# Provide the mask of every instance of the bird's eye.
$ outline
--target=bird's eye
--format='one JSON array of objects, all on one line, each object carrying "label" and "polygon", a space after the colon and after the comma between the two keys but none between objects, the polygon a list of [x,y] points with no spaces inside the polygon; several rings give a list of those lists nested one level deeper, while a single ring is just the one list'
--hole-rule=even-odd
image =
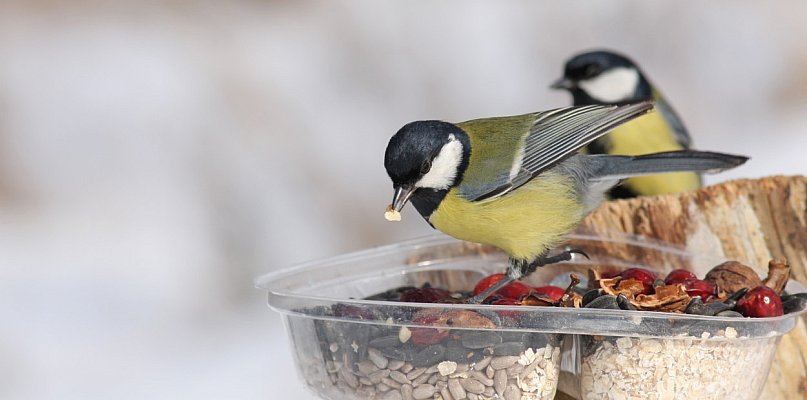
[{"label": "bird's eye", "polygon": [[425,160],[421,166],[420,171],[421,176],[422,175],[424,175],[430,171],[431,165],[431,161],[427,160],[426,162]]}]

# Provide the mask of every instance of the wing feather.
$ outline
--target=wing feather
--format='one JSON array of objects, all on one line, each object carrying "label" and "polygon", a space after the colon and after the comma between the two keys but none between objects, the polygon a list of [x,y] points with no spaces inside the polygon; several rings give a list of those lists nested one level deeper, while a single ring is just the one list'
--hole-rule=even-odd
[{"label": "wing feather", "polygon": [[577,152],[582,147],[616,127],[653,109],[653,103],[648,101],[623,106],[607,105],[593,105],[569,107],[557,109],[535,114],[535,120],[524,141],[524,149],[522,159],[513,161],[520,164],[519,172],[512,176],[510,170],[502,171],[497,178],[493,179],[490,186],[484,187],[475,186],[472,190],[461,191],[461,195],[472,201],[479,201],[498,197],[522,185],[552,166]]}]

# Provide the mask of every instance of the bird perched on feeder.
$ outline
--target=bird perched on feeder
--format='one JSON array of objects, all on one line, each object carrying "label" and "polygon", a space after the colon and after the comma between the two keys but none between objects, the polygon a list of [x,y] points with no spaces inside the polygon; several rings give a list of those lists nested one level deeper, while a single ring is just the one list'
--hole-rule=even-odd
[{"label": "bird perched on feeder", "polygon": [[570,259],[574,250],[550,257],[547,252],[562,241],[565,235],[574,231],[584,216],[600,204],[607,190],[626,177],[680,171],[715,172],[742,164],[748,158],[718,153],[691,151],[666,152],[640,156],[587,155],[578,153],[581,148],[616,127],[650,111],[653,106],[650,101],[619,106],[597,105],[564,108],[515,116],[480,119],[455,124],[436,120],[412,122],[401,128],[389,141],[385,154],[384,165],[393,184],[394,197],[384,216],[390,220],[400,220],[400,211],[409,201],[432,227],[458,239],[497,246],[509,255],[508,276],[472,300],[477,303],[508,283],[527,274],[539,266]]},{"label": "bird perched on feeder", "polygon": [[[596,139],[585,148],[587,152],[593,154],[637,155],[689,149],[692,141],[681,119],[635,63],[625,56],[609,51],[592,51],[576,55],[566,62],[563,77],[550,86],[555,89],[564,89],[571,93],[574,105],[607,104],[624,104],[650,100],[654,101],[657,112],[634,120],[615,129],[609,134]],[[634,177],[613,188],[609,193],[612,198],[627,198],[642,195],[654,195],[694,190],[702,186],[701,176],[696,172],[681,172],[670,174]]]}]

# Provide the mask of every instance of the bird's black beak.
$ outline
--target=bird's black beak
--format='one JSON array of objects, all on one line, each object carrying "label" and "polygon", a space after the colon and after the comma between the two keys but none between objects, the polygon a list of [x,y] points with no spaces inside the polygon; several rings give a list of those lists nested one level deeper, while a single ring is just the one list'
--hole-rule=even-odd
[{"label": "bird's black beak", "polygon": [[395,190],[392,203],[392,207],[395,211],[400,212],[415,191],[414,185],[401,185],[394,188]]},{"label": "bird's black beak", "polygon": [[571,80],[565,77],[562,78],[554,82],[550,87],[550,88],[555,89],[561,89],[568,90],[572,89],[576,87],[575,83]]}]

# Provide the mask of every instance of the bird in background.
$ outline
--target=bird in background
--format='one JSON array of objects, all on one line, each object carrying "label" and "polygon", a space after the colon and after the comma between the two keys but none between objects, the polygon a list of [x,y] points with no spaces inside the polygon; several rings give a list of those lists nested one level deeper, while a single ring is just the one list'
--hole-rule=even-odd
[{"label": "bird in background", "polygon": [[407,202],[411,202],[420,215],[434,228],[458,239],[495,246],[510,255],[507,276],[468,302],[478,303],[513,280],[518,279],[540,266],[571,259],[576,250],[569,250],[550,257],[549,251],[562,242],[565,236],[575,230],[583,218],[603,201],[606,192],[621,180],[628,177],[680,171],[716,172],[745,163],[746,157],[688,150],[637,156],[597,155],[581,154],[580,149],[615,128],[649,112],[654,103],[646,101],[623,105],[594,105],[570,107],[515,116],[479,119],[455,124],[436,120],[418,121],[406,124],[391,138],[385,151],[384,166],[393,184],[394,196],[384,216],[389,220],[400,220],[400,212]]},{"label": "bird in background", "polygon": [[[587,152],[593,154],[635,155],[690,149],[692,141],[681,119],[635,63],[625,56],[609,51],[592,51],[576,55],[566,62],[563,77],[550,86],[555,89],[564,89],[571,93],[574,105],[609,104],[624,104],[650,100],[654,101],[657,112],[634,120],[615,129],[609,134],[596,139],[585,148]],[[608,195],[613,198],[628,198],[640,195],[654,195],[690,191],[702,187],[702,177],[694,171],[661,175],[634,177],[613,188]]]}]

